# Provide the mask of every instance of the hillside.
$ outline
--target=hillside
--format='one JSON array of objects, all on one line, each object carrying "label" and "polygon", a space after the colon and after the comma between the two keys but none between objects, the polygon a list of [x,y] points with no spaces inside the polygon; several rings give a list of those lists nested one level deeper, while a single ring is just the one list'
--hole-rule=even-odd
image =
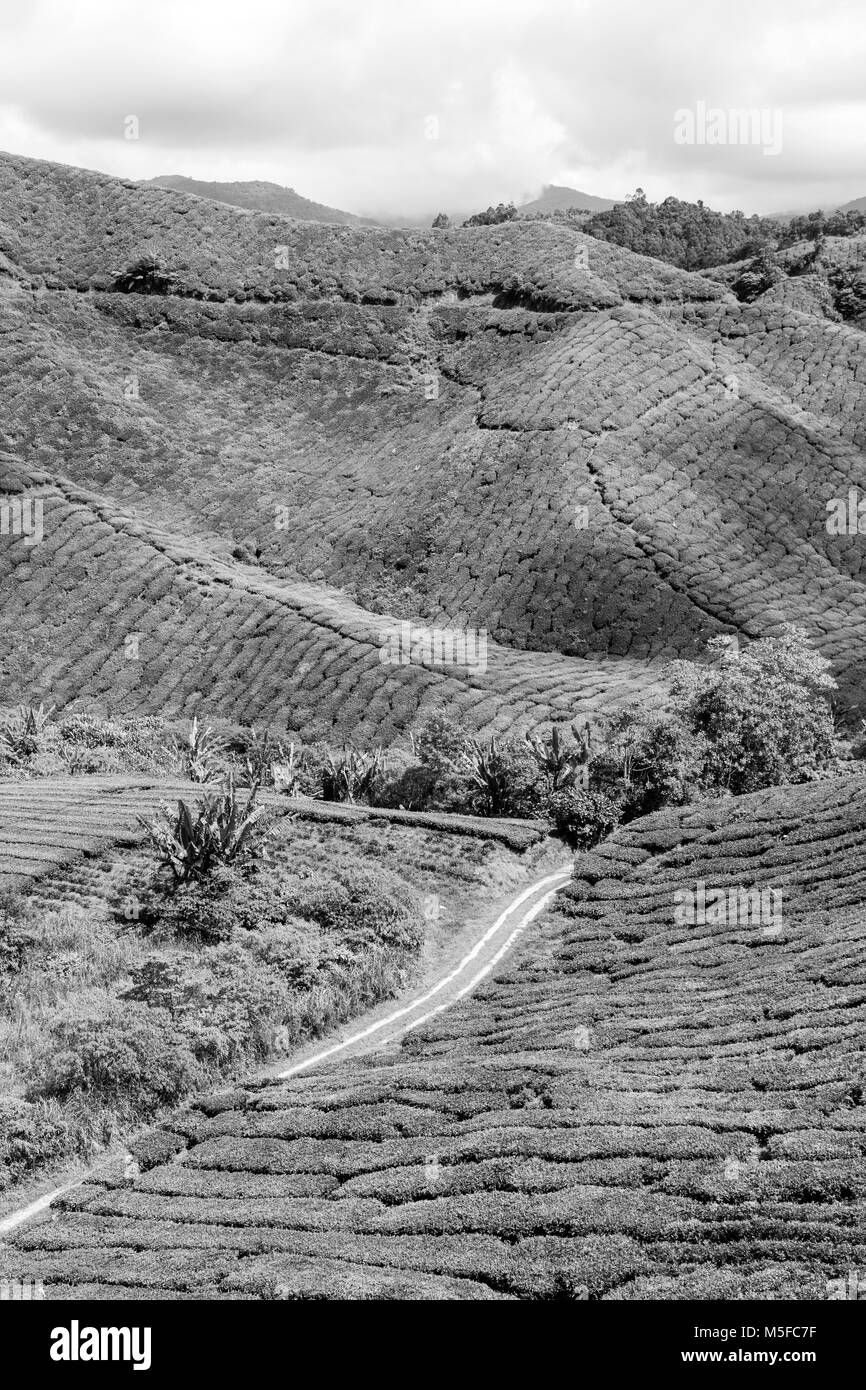
[{"label": "hillside", "polygon": [[309,200],[291,189],[271,182],[254,180],[234,182],[204,181],[180,175],[162,175],[146,181],[150,184],[176,192],[216,201],[244,209],[270,213],[299,220],[350,226],[377,225],[370,220]]},{"label": "hillside", "polygon": [[598,197],[567,186],[547,185],[538,198],[521,205],[518,210],[521,214],[552,213],[558,210],[575,209],[594,212],[608,210],[616,205],[614,201]]},{"label": "hillside", "polygon": [[[866,341],[860,331],[769,296],[741,305],[725,286],[545,221],[422,233],[303,224],[42,162],[3,155],[0,161],[0,364],[7,386],[0,408],[5,491],[43,488],[50,523],[42,546],[3,541],[0,580],[17,597],[3,608],[0,671],[12,698],[115,699],[124,710],[190,710],[206,697],[238,720],[285,715],[291,728],[389,737],[405,729],[425,702],[454,702],[476,728],[501,728],[561,717],[654,684],[666,659],[694,655],[719,631],[755,637],[798,620],[835,664],[847,713],[866,713],[866,647],[860,537],[826,534],[826,503],[866,484]],[[486,671],[382,665],[378,655],[389,620],[487,632],[492,652]],[[144,254],[157,254],[178,279],[170,296],[112,292],[112,277]],[[124,663],[120,631],[145,631],[144,660]]]},{"label": "hillside", "polygon": [[[399,1060],[385,1057],[204,1097],[133,1147],[140,1173],[107,1172],[58,1200],[51,1220],[25,1228],[0,1255],[0,1275],[44,1279],[48,1298],[357,1298],[824,1299],[828,1281],[863,1267],[866,1123],[863,1099],[864,949],[862,841],[866,818],[863,778],[848,778],[655,815],[618,832],[592,855],[577,857],[573,883],[492,982],[409,1037]],[[701,884],[775,891],[773,924],[675,925],[675,893]]]}]

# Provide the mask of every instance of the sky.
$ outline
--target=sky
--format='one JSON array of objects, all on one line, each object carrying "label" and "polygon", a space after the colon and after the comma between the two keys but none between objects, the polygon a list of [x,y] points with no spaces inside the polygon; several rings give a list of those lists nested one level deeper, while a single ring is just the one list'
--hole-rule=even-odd
[{"label": "sky", "polygon": [[[618,200],[640,186],[653,202],[671,195],[749,214],[831,207],[866,194],[866,3],[862,0],[552,0],[149,0],[137,6],[117,0],[0,0],[0,149],[137,179],[175,173],[215,180],[269,179],[331,206],[378,218],[423,217],[439,210],[461,214],[502,201],[524,202],[552,182]],[[755,111],[747,125],[731,113]]]}]

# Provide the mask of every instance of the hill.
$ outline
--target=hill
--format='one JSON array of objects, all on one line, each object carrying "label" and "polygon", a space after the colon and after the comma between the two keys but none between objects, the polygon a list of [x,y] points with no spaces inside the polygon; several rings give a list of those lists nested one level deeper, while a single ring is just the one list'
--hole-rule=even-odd
[{"label": "hill", "polygon": [[608,210],[616,206],[615,202],[602,198],[565,186],[547,185],[538,198],[521,205],[518,210],[521,214],[552,213],[559,210],[574,209],[594,212]]},{"label": "hill", "polygon": [[[228,1297],[711,1299],[824,1299],[829,1281],[863,1266],[866,1128],[862,1081],[866,939],[862,911],[866,787],[859,776],[661,813],[619,831],[592,855],[577,857],[573,884],[495,979],[409,1037],[399,1058],[382,1057],[203,1097],[132,1147],[141,1172],[97,1177],[57,1201],[50,1221],[26,1227],[0,1256],[0,1275],[44,1280],[49,1298]],[[674,903],[697,886],[774,892],[772,921],[730,917],[703,925],[676,924]]]},{"label": "hill", "polygon": [[150,184],[176,192],[216,201],[243,209],[260,211],[301,220],[350,226],[377,225],[372,220],[323,205],[303,197],[290,188],[266,181],[248,181],[226,182],[198,180],[180,175],[162,175],[146,181]]},{"label": "hill", "polygon": [[866,196],[853,200],[841,206],[837,211],[844,212],[854,211],[861,212],[866,212]]},{"label": "hill", "polygon": [[[4,536],[0,557],[6,591],[17,596],[0,617],[0,670],[13,698],[116,699],[124,710],[193,709],[204,697],[225,703],[225,718],[260,718],[284,711],[295,728],[388,736],[408,727],[424,702],[453,702],[477,728],[507,728],[598,706],[655,683],[664,660],[696,654],[719,631],[752,638],[800,621],[837,668],[845,711],[866,713],[866,647],[860,537],[826,533],[827,502],[866,485],[863,334],[805,307],[762,298],[741,304],[724,285],[547,221],[425,232],[323,226],[225,206],[56,165],[6,156],[0,159],[0,363],[7,385],[0,408],[7,490],[41,489],[56,518],[37,547]],[[486,670],[381,664],[382,633],[399,621],[487,633],[492,653]],[[111,289],[118,272],[154,253],[175,276],[171,294],[128,294]],[[123,661],[121,630],[148,632],[138,664]]]}]

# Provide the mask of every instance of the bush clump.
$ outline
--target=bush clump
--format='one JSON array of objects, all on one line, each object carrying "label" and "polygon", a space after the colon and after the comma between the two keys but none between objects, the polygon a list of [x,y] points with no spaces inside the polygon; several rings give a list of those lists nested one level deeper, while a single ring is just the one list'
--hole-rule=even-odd
[{"label": "bush clump", "polygon": [[46,1164],[60,1161],[68,1154],[70,1146],[70,1126],[63,1118],[56,1105],[41,1100],[33,1103],[15,1099],[0,1100],[0,1191]]},{"label": "bush clump", "polygon": [[196,936],[209,943],[228,941],[238,932],[253,932],[287,924],[294,919],[294,898],[290,884],[275,875],[255,871],[245,872],[230,864],[220,864],[202,881],[189,881],[160,901],[153,901],[161,932],[179,937]]},{"label": "bush clump", "polygon": [[178,282],[175,276],[166,270],[161,260],[151,255],[140,258],[117,275],[112,282],[111,289],[116,292],[149,295],[165,295],[177,292]]},{"label": "bush clump", "polygon": [[315,877],[301,886],[295,900],[297,914],[314,922],[352,952],[356,952],[370,946],[382,947],[406,955],[417,952],[424,941],[422,905],[403,880],[383,869],[371,870],[359,867],[351,869],[338,869],[330,878]]},{"label": "bush clump", "polygon": [[251,863],[262,856],[267,832],[261,822],[266,811],[255,804],[258,785],[254,783],[243,806],[234,785],[233,777],[229,773],[228,784],[217,792],[207,794],[193,808],[180,798],[176,814],[166,807],[152,822],[138,817],[157,856],[160,869],[170,871],[174,887],[205,878],[220,865]]},{"label": "bush clump", "polygon": [[102,1103],[111,1105],[119,1112],[147,1116],[163,1105],[175,1104],[203,1078],[193,1053],[174,1033],[171,1014],[166,1010],[129,1002],[122,1008],[116,1006],[107,1017],[58,1022],[52,1031],[52,1046],[34,1061],[28,1092],[28,1099],[67,1099],[77,1093],[86,1093]]},{"label": "bush clump", "polygon": [[569,846],[579,851],[587,851],[614,830],[622,817],[622,804],[603,792],[586,790],[581,788],[572,788],[565,791],[553,793],[550,804],[550,813],[553,824],[560,835]]}]

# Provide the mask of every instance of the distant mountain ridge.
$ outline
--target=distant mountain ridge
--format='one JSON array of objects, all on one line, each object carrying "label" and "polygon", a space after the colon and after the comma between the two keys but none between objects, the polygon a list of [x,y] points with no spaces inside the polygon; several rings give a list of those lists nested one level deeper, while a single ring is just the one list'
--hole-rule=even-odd
[{"label": "distant mountain ridge", "polygon": [[174,191],[185,193],[249,210],[273,213],[305,221],[352,226],[378,226],[373,219],[365,218],[309,200],[290,188],[266,181],[242,181],[232,182],[202,181],[180,175],[162,175],[144,182]]},{"label": "distant mountain ridge", "polygon": [[581,191],[565,186],[549,185],[544,188],[540,197],[520,206],[518,210],[521,214],[541,213],[552,213],[559,209],[575,208],[586,211],[594,212],[611,210],[616,205],[615,201],[587,194]]}]

